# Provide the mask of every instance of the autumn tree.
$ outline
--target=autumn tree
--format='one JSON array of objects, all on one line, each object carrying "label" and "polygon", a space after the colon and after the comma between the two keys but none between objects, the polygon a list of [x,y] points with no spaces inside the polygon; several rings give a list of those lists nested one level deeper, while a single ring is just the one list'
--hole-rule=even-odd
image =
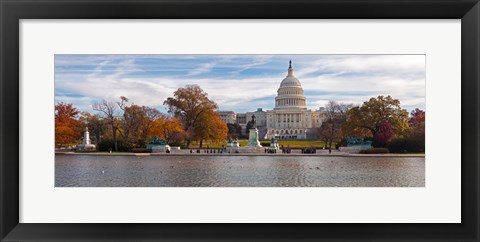
[{"label": "autumn tree", "polygon": [[121,107],[123,111],[123,116],[120,123],[120,127],[119,132],[122,136],[122,140],[127,143],[136,143],[143,138],[141,136],[142,134],[143,126],[146,121],[147,117],[142,107],[138,105],[132,104],[133,105]]},{"label": "autumn tree", "polygon": [[325,108],[324,119],[320,128],[319,133],[320,131],[320,137],[329,145],[327,146],[331,148],[333,142],[339,141],[342,137],[342,125],[346,122],[348,110],[354,106],[351,104],[339,103],[335,101],[329,101]]},{"label": "autumn tree", "polygon": [[409,131],[408,120],[408,112],[400,107],[400,101],[389,96],[385,97],[381,95],[376,98],[372,98],[368,101],[364,102],[361,106],[351,108],[347,113],[347,119],[342,129],[345,134],[353,136],[364,135],[360,137],[375,137],[375,135],[378,131],[383,121],[387,121],[392,127],[396,135],[404,135]]},{"label": "autumn tree", "polygon": [[399,152],[397,153],[406,152],[425,152],[425,112],[417,108],[411,112],[411,116],[408,122],[411,129],[411,131],[409,134],[402,137],[397,137],[392,140],[387,144],[387,148],[392,152]]},{"label": "autumn tree", "polygon": [[208,112],[213,111],[218,108],[216,103],[208,98],[208,94],[201,89],[198,85],[187,85],[186,87],[177,89],[174,93],[174,97],[170,97],[165,100],[164,103],[168,108],[170,113],[181,120],[185,133],[186,131],[187,139],[186,146],[188,148],[192,140],[195,136],[195,131],[199,131],[198,127],[206,125],[200,122],[209,122],[210,120],[203,117],[204,114]]},{"label": "autumn tree", "polygon": [[79,111],[71,104],[66,104],[60,101],[55,107],[55,142],[57,147],[71,144],[75,142],[81,138],[81,123],[78,119]]},{"label": "autumn tree", "polygon": [[[142,106],[142,107],[144,114],[144,119],[142,123],[141,134],[142,140],[146,141],[151,128],[153,127],[153,122],[162,115],[157,109],[145,106]],[[180,124],[178,120],[174,121],[177,122],[180,128]]]},{"label": "autumn tree", "polygon": [[378,130],[375,134],[374,139],[374,146],[378,146],[385,147],[388,142],[393,138],[395,134],[393,129],[392,127],[387,120],[383,120],[385,121],[382,121]]},{"label": "autumn tree", "polygon": [[199,119],[198,126],[197,124],[194,131],[194,135],[193,139],[200,142],[200,146],[201,148],[204,140],[217,141],[223,140],[227,139],[228,133],[228,129],[227,125],[223,122],[217,112],[211,110],[202,114]]},{"label": "autumn tree", "polygon": [[130,100],[122,95],[120,102],[117,102],[118,107],[123,111],[122,119],[120,121],[120,127],[119,132],[122,136],[122,140],[127,143],[141,147],[145,145],[149,131],[152,126],[153,121],[161,114],[157,109],[145,106],[140,106],[133,103],[129,106],[126,105]]},{"label": "autumn tree", "polygon": [[341,139],[342,135],[341,129],[334,123],[336,122],[328,121],[327,122],[323,122],[322,125],[319,130],[321,139],[325,142],[327,146],[331,149],[332,145],[333,142]]},{"label": "autumn tree", "polygon": [[425,135],[425,111],[417,108],[411,112],[411,116],[409,120],[409,125],[412,129],[412,134],[415,136],[424,137]]},{"label": "autumn tree", "polygon": [[148,132],[148,137],[157,137],[163,139],[168,143],[178,143],[182,140],[185,135],[183,130],[179,119],[174,117],[170,117],[166,115],[161,115],[161,114],[153,120],[150,128]]}]

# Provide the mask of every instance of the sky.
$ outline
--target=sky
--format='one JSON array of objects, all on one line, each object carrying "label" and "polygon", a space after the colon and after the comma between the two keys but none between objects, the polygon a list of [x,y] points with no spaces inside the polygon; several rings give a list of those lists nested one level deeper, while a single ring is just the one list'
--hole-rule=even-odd
[{"label": "sky", "polygon": [[72,55],[56,54],[55,59],[55,102],[71,103],[80,110],[93,113],[92,104],[104,100],[117,102],[120,96],[125,96],[134,104],[154,107],[165,113],[167,108],[162,104],[168,97],[172,97],[175,90],[190,84],[198,84],[218,105],[220,110],[240,112],[254,111],[258,108],[269,110],[274,108],[277,90],[282,80],[286,77],[290,59],[295,75],[301,82],[307,101],[307,108],[314,110],[324,106],[329,100],[360,105],[372,97],[389,95],[400,100],[402,108],[410,111],[416,108],[425,109],[425,55],[419,55]]}]

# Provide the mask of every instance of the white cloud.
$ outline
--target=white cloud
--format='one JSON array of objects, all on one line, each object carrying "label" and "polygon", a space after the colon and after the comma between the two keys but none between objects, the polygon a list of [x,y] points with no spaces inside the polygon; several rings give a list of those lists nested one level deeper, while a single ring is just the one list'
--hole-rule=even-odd
[{"label": "white cloud", "polygon": [[215,65],[214,63],[205,63],[194,69],[188,72],[187,76],[192,76],[201,74],[210,72],[211,70]]},{"label": "white cloud", "polygon": [[365,74],[373,74],[377,72],[382,73],[423,73],[425,69],[425,55],[331,55],[311,63],[306,67],[299,69],[298,73],[302,75],[307,75],[321,70],[325,70],[344,73],[349,72],[361,72]]},{"label": "white cloud", "polygon": [[[197,84],[208,93],[210,98],[216,101],[221,109],[239,111],[254,110],[259,107],[272,108],[274,104],[274,97],[282,79],[286,76],[287,62],[283,71],[273,75],[241,76],[242,71],[268,64],[276,60],[275,56],[256,56],[248,62],[236,60],[234,56],[220,56],[217,60],[207,63],[202,63],[194,68],[185,67],[189,74],[178,77],[160,75],[156,77],[127,75],[146,67],[138,64],[134,61],[139,56],[97,56],[91,57],[89,61],[97,64],[97,70],[93,69],[91,73],[77,74],[60,72],[56,74],[56,90],[66,90],[77,95],[58,95],[55,99],[73,103],[86,111],[92,107],[86,103],[99,101],[103,99],[115,101],[121,96],[126,96],[135,104],[161,107],[165,99],[172,95],[177,88],[190,84]],[[307,104],[309,108],[315,109],[326,104],[330,100],[360,104],[372,96],[389,95],[400,100],[402,104],[411,108],[416,107],[425,108],[425,66],[424,56],[420,55],[377,55],[347,56],[324,56],[313,62],[311,57],[293,56],[293,63],[296,75],[301,82],[305,91],[313,94],[307,96]],[[235,75],[220,77],[205,78],[205,74],[212,72],[215,67],[236,67]],[[80,58],[73,56],[69,63],[87,63]],[[66,64],[66,60],[60,59],[55,64]],[[194,78],[200,74],[204,74],[202,78]],[[165,59],[169,56],[160,56]]]}]

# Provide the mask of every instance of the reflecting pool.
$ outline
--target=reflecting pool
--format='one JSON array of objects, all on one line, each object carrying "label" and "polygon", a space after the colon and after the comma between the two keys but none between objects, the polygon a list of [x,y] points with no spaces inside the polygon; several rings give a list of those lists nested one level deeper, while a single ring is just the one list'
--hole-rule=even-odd
[{"label": "reflecting pool", "polygon": [[95,155],[72,155],[56,154],[55,159],[55,187],[62,187],[425,187],[425,157],[339,157],[317,156],[239,156],[217,155],[169,155],[147,156]]}]

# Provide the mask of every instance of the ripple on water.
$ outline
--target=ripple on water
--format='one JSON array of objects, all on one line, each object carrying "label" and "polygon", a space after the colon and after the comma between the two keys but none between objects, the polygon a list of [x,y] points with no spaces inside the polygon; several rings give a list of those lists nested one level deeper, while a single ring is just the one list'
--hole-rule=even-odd
[{"label": "ripple on water", "polygon": [[122,156],[55,155],[55,187],[72,187],[76,186],[87,187],[205,187],[213,186],[218,187],[338,187],[425,187],[425,157],[331,157],[309,156],[302,157],[296,156],[232,156],[227,158],[223,156],[146,156],[142,157]]}]

